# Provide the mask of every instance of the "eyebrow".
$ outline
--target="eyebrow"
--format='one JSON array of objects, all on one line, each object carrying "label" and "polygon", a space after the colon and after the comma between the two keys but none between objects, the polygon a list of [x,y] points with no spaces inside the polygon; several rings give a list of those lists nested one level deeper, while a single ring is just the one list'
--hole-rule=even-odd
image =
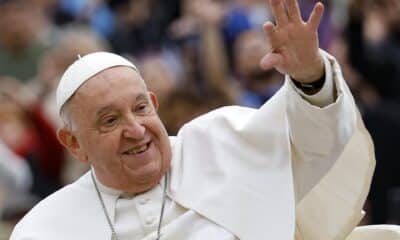
[{"label": "eyebrow", "polygon": [[[97,118],[102,115],[108,112],[113,109],[113,105],[111,104],[112,105],[108,105],[103,107],[99,110],[96,113],[96,118]],[[147,94],[141,93],[137,95],[135,101],[143,100],[147,100]]]}]

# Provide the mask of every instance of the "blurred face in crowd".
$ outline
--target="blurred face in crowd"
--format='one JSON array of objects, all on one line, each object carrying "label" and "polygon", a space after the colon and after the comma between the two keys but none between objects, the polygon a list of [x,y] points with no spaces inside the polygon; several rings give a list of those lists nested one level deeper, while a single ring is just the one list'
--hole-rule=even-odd
[{"label": "blurred face in crowd", "polygon": [[94,169],[98,179],[107,186],[129,193],[138,193],[146,191],[155,186],[168,169],[170,165],[171,155],[170,143],[164,126],[158,116],[156,110],[158,106],[156,96],[147,90],[143,80],[138,72],[128,67],[115,67],[103,71],[82,85],[67,104],[66,109],[72,123],[69,130],[64,128],[59,131],[59,139],[72,153],[75,157],[84,162],[89,162]]},{"label": "blurred face in crowd", "polygon": [[2,99],[4,97],[0,96],[0,139],[5,143],[12,149],[17,149],[20,144],[23,144],[24,140],[24,136],[25,136],[28,129],[28,126],[26,121],[25,116],[22,110],[19,106],[12,102],[8,100]]},{"label": "blurred face in crowd", "polygon": [[117,7],[116,12],[117,12],[117,16],[122,24],[133,25],[133,26],[142,24],[146,21],[147,21],[151,14],[151,9],[153,4],[153,0],[129,0]]},{"label": "blurred face in crowd", "polygon": [[386,17],[388,18],[392,28],[396,29],[400,29],[399,25],[400,23],[400,2],[397,0],[388,0],[388,4],[386,8]]},{"label": "blurred face in crowd", "polygon": [[240,74],[246,76],[250,75],[254,72],[262,71],[259,66],[259,62],[260,60],[268,50],[269,46],[264,36],[261,32],[255,31],[248,31],[241,34],[235,42],[234,47],[235,62],[235,66]]},{"label": "blurred face in crowd", "polygon": [[33,5],[35,5],[44,10],[51,10],[55,7],[57,6],[58,2],[57,0],[31,0]]},{"label": "blurred face in crowd", "polygon": [[22,86],[17,79],[10,77],[0,76],[0,139],[10,147],[11,149],[16,150],[25,145],[27,141],[30,141],[30,136],[28,136],[31,129],[28,116],[25,111],[24,106],[23,99],[20,95],[27,96],[22,90]]},{"label": "blurred face in crowd", "polygon": [[158,56],[148,57],[144,59],[141,63],[141,73],[147,85],[149,90],[150,90],[156,94],[162,103],[166,98],[167,98],[175,86],[173,73],[163,58]]},{"label": "blurred face in crowd", "polygon": [[252,91],[257,92],[263,92],[268,84],[269,85],[280,84],[281,80],[281,76],[277,71],[273,69],[266,71],[262,70],[259,65],[260,60],[268,50],[270,47],[263,34],[263,33],[255,30],[251,30],[241,34],[235,42],[234,45],[234,54],[235,66],[237,73],[241,76],[246,88]]},{"label": "blurred face in crowd", "polygon": [[36,8],[32,8],[28,3],[21,2],[16,2],[10,1],[10,3],[5,4],[0,7],[0,12],[1,16],[0,21],[0,40],[2,45],[12,51],[17,52],[23,50],[31,42],[35,35],[36,21],[38,20]]},{"label": "blurred face in crowd", "polygon": [[80,28],[78,29],[70,30],[63,33],[61,38],[56,45],[41,58],[38,71],[38,77],[47,88],[51,91],[56,88],[63,73],[76,59],[77,55],[85,55],[94,52],[103,51],[107,51],[106,45],[99,36],[97,36],[94,32],[87,28]]},{"label": "blurred face in crowd", "polygon": [[366,11],[367,17],[372,11],[372,13],[379,14],[379,16],[382,20],[381,21],[385,24],[387,24],[388,30],[396,30],[400,29],[399,25],[400,23],[400,1],[396,0],[375,0],[368,2],[366,5]]}]

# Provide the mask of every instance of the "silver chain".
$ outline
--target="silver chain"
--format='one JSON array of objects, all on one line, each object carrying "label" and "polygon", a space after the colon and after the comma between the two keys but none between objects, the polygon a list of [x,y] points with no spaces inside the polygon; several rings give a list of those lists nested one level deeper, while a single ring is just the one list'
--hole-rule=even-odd
[{"label": "silver chain", "polygon": [[[111,240],[118,240],[118,239],[114,226],[111,221],[110,217],[105,206],[105,204],[102,196],[99,189],[96,181],[94,177],[93,170],[91,170],[91,177],[94,185],[101,205],[105,216],[111,231]],[[164,179],[164,183],[162,201],[160,216],[158,225],[157,230],[157,236],[156,240],[160,240],[161,234],[161,229],[162,221],[164,213],[165,204],[167,196],[166,194],[167,184],[167,178],[168,180],[167,174],[165,174]]]}]

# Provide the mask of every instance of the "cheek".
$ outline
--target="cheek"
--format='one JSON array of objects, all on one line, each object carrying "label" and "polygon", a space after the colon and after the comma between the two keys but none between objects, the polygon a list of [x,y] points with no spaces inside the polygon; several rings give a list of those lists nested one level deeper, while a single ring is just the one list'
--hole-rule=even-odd
[{"label": "cheek", "polygon": [[154,137],[155,137],[157,146],[161,152],[161,154],[164,154],[164,152],[168,152],[170,147],[169,138],[164,126],[161,121],[158,117],[156,117],[146,122],[146,127],[151,133]]},{"label": "cheek", "polygon": [[[111,132],[113,133],[101,134],[92,134],[85,139],[89,140],[86,143],[87,148],[89,157],[100,159],[109,158],[114,155],[118,152],[119,140],[119,136],[117,133]],[[110,158],[113,159],[115,158]]]},{"label": "cheek", "polygon": [[169,162],[171,158],[171,148],[169,138],[167,133],[164,127],[163,126],[160,130],[159,134],[158,138],[159,137],[160,150],[163,160]]}]

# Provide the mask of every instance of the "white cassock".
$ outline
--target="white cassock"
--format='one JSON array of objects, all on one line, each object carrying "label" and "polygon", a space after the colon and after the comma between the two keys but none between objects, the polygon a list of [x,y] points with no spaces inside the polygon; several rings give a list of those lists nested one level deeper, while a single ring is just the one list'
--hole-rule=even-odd
[{"label": "white cassock", "polygon": [[[287,240],[343,240],[357,224],[362,216],[362,206],[368,192],[374,166],[374,156],[372,142],[362,123],[353,99],[343,79],[338,65],[332,57],[321,51],[324,58],[326,73],[326,81],[322,90],[316,95],[306,96],[295,88],[288,77],[280,91],[258,110],[239,107],[226,107],[213,111],[194,120],[184,126],[176,137],[171,138],[173,156],[171,169],[169,173],[168,196],[162,226],[162,239],[169,240],[205,240],[258,240],[262,239]],[[89,173],[74,182],[42,201],[18,223],[10,240],[110,240],[111,233]],[[162,197],[162,183],[151,190],[132,198],[122,197],[120,192],[106,187],[98,183],[106,208],[120,240],[131,239],[155,239]]]}]

